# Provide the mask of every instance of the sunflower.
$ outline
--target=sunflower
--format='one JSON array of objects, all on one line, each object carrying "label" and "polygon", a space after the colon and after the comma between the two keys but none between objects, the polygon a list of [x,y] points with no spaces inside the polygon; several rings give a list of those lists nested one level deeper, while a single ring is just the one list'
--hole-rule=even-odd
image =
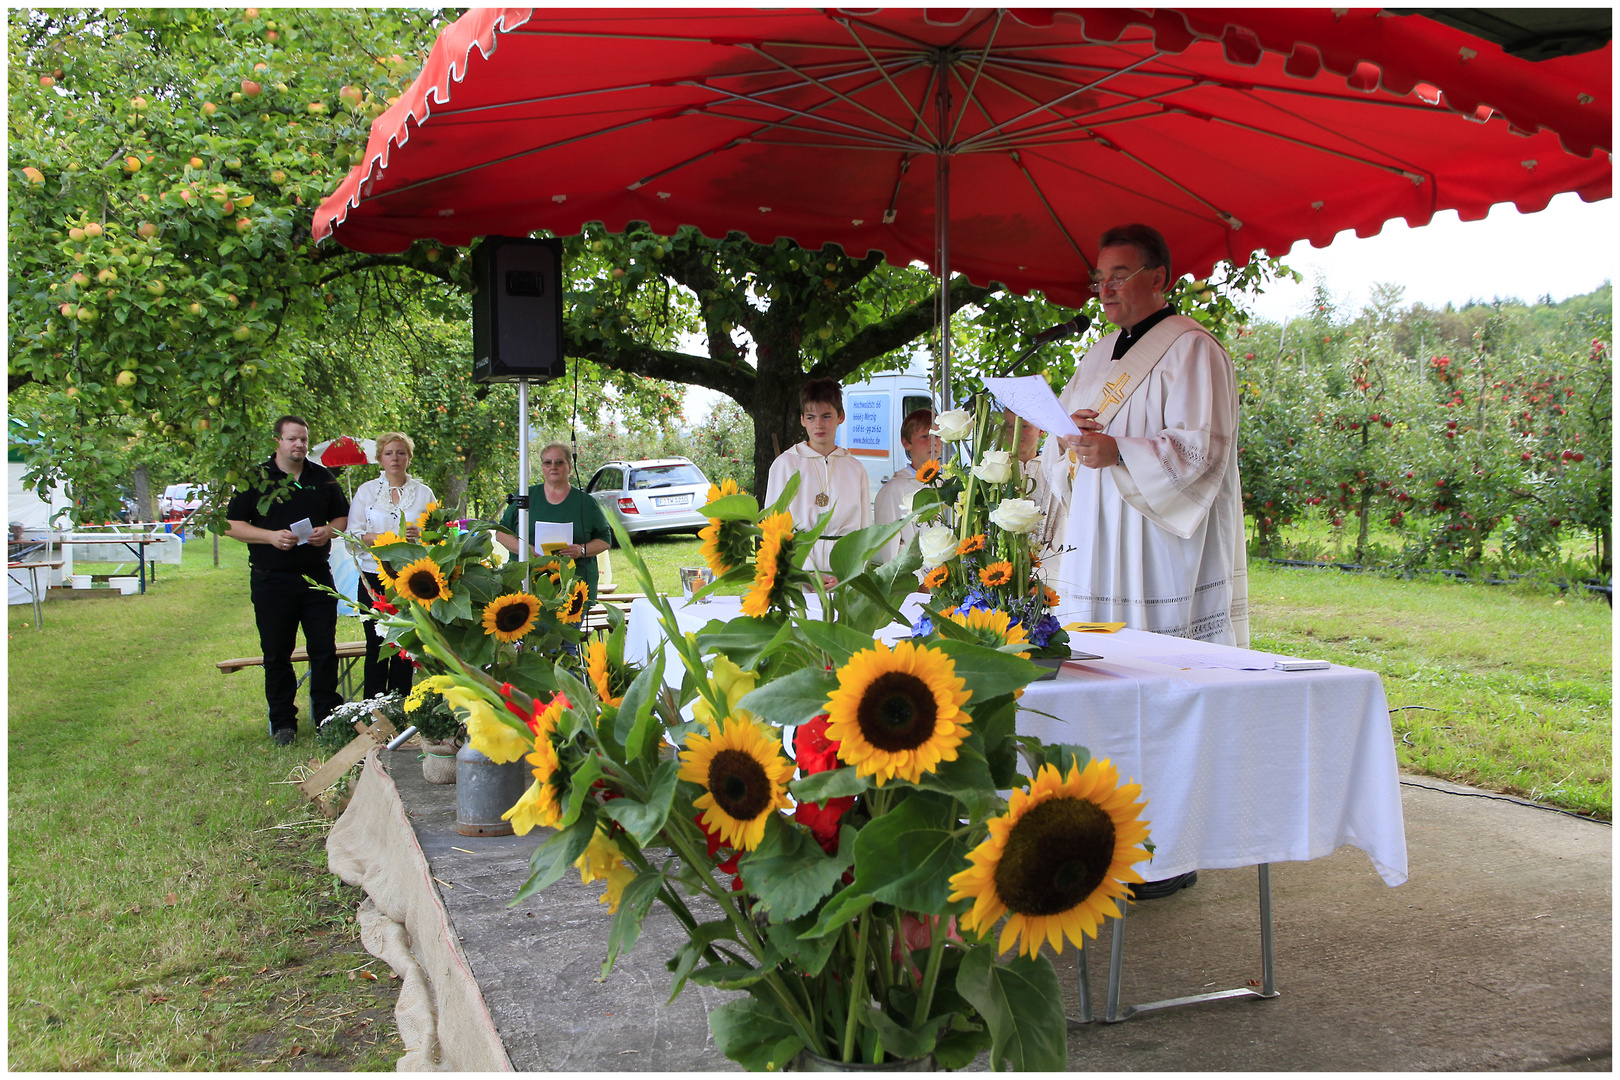
[{"label": "sunflower", "polygon": [[1047,607],[1053,607],[1057,606],[1061,598],[1057,592],[1049,587],[1045,586],[1037,586],[1044,591],[1043,598]]},{"label": "sunflower", "polygon": [[875,776],[878,787],[892,777],[915,783],[926,772],[934,772],[941,760],[956,760],[958,746],[968,733],[968,718],[961,708],[972,694],[963,688],[966,680],[956,676],[954,663],[945,652],[902,641],[892,650],[880,640],[874,649],[858,651],[838,673],[839,687],[830,694],[824,711],[829,715],[828,738],[840,741],[839,758],[857,768],[857,776]]},{"label": "sunflower", "polygon": [[952,621],[974,633],[981,643],[993,648],[1011,644],[1027,643],[1028,637],[1025,627],[1020,624],[1012,624],[1010,616],[1006,611],[990,609],[975,609],[966,613],[954,613],[948,616]]},{"label": "sunflower", "polygon": [[397,580],[394,575],[390,572],[388,564],[383,560],[377,558],[377,574],[380,584],[386,589],[397,588]]},{"label": "sunflower", "polygon": [[920,484],[929,484],[940,475],[940,463],[935,458],[926,461],[916,469],[915,478]]},{"label": "sunflower", "polygon": [[1015,789],[1007,813],[988,821],[989,836],[968,855],[970,867],[952,876],[950,900],[974,898],[974,908],[960,919],[962,927],[985,933],[1003,914],[1012,913],[999,938],[998,951],[1004,952],[1021,938],[1019,948],[1033,959],[1044,938],[1060,951],[1064,937],[1081,946],[1084,934],[1095,938],[1098,926],[1128,894],[1127,884],[1143,880],[1131,867],[1149,857],[1142,845],[1148,837],[1148,823],[1137,818],[1145,804],[1134,802],[1142,790],[1138,784],[1119,785],[1118,773],[1109,760],[1091,760],[1083,770],[1073,766],[1066,778],[1050,763],[1042,767],[1028,793]]},{"label": "sunflower", "polygon": [[[711,517],[708,526],[697,534],[703,542],[699,552],[706,564],[718,576],[722,576],[732,568],[745,562],[752,552],[754,530],[750,522],[735,520],[729,521]],[[711,485],[709,492],[709,502],[734,494],[745,494],[732,479],[725,479],[719,487]]]},{"label": "sunflower", "polygon": [[1013,576],[1013,568],[1010,562],[1000,561],[990,565],[979,571],[979,580],[987,587],[993,588],[1004,585],[1010,582]]},{"label": "sunflower", "polygon": [[379,533],[375,542],[372,546],[373,549],[379,548],[393,544],[405,542],[404,538],[391,530],[381,533]]},{"label": "sunflower", "polygon": [[424,529],[427,527],[430,517],[439,507],[438,502],[429,502],[424,510],[415,520],[414,524],[419,529]]},{"label": "sunflower", "polygon": [[400,594],[425,606],[436,600],[449,600],[452,594],[439,567],[431,557],[424,557],[405,566],[397,575],[395,587]]},{"label": "sunflower", "polygon": [[941,564],[928,572],[923,578],[922,585],[929,590],[936,589],[945,584],[949,577],[948,564]]},{"label": "sunflower", "polygon": [[565,598],[562,609],[558,615],[559,622],[576,624],[580,622],[588,605],[589,588],[585,580],[581,579],[575,581]]},{"label": "sunflower", "polygon": [[750,616],[763,616],[769,611],[773,600],[779,599],[791,565],[792,543],[794,533],[791,513],[785,511],[767,516],[760,524],[763,534],[755,560],[755,575],[753,584],[741,604],[741,613]]},{"label": "sunflower", "polygon": [[703,812],[701,825],[720,834],[723,843],[738,850],[753,850],[762,840],[767,819],[775,811],[793,807],[784,786],[793,777],[794,765],[782,755],[780,745],[768,736],[760,724],[750,718],[733,716],[708,726],[708,735],[691,732],[687,737],[679,779],[698,783],[707,790],[692,805]]},{"label": "sunflower", "polygon": [[[622,704],[624,688],[622,672],[618,670],[610,663],[606,641],[596,637],[589,645],[587,652],[587,674],[603,705],[616,706]],[[619,683],[619,694],[615,695],[613,691],[615,682]]]},{"label": "sunflower", "polygon": [[985,546],[985,535],[981,533],[962,540],[957,547],[957,555],[964,555],[982,550]]},{"label": "sunflower", "polygon": [[538,710],[530,726],[534,731],[533,751],[524,758],[531,766],[535,781],[514,806],[501,816],[511,822],[517,835],[523,835],[534,826],[550,827],[558,823],[563,815],[562,796],[566,778],[553,740],[561,713],[571,705],[566,696],[558,693],[544,709]]},{"label": "sunflower", "polygon": [[580,870],[582,884],[589,884],[594,881],[605,880],[608,888],[598,902],[609,904],[610,914],[617,911],[625,886],[636,877],[636,871],[626,863],[616,842],[599,832],[594,833],[585,851],[573,864]]},{"label": "sunflower", "polygon": [[536,565],[533,572],[537,574],[544,574],[550,581],[553,586],[561,585],[560,563],[554,558]]},{"label": "sunflower", "polygon": [[498,597],[485,606],[482,618],[484,632],[504,642],[513,642],[519,640],[531,631],[535,625],[541,606],[539,599],[527,593],[517,592]]}]

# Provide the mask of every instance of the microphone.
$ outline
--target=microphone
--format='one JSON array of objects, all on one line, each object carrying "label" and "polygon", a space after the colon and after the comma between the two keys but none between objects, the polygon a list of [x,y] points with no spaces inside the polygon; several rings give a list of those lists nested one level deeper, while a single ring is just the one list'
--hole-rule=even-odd
[{"label": "microphone", "polygon": [[1088,317],[1082,314],[1069,321],[1058,324],[1036,335],[1031,339],[1035,344],[1042,345],[1057,340],[1082,333],[1090,327],[1092,320]]}]

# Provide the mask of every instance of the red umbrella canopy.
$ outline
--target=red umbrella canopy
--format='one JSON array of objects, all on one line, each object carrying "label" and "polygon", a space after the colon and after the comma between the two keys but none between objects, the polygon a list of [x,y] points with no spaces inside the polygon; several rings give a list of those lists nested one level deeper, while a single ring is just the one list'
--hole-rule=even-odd
[{"label": "red umbrella canopy", "polygon": [[361,440],[345,435],[316,445],[308,451],[309,458],[326,467],[339,467],[377,462],[375,442],[369,439]]},{"label": "red umbrella canopy", "polygon": [[[1565,190],[1591,201],[1610,196],[1611,48],[1534,63],[1423,16],[1326,8],[1230,10],[640,10],[474,9],[440,35],[417,82],[374,124],[364,159],[318,210],[313,233],[365,252],[397,252],[419,238],[463,246],[482,234],[573,233],[592,220],[615,232],[636,219],[665,234],[690,224],[715,237],[735,228],[764,243],[785,235],[812,249],[833,241],[855,256],[876,248],[892,263],[926,262],[938,273],[942,245],[952,271],[1079,307],[1100,232],[1118,223],[1149,222],[1169,238],[1177,272],[1204,276],[1217,261],[1285,250],[1301,238],[1323,247],[1347,227],[1369,236],[1394,217],[1419,226],[1445,208],[1475,220],[1503,200],[1533,212]],[[935,171],[948,162],[948,187]]]}]

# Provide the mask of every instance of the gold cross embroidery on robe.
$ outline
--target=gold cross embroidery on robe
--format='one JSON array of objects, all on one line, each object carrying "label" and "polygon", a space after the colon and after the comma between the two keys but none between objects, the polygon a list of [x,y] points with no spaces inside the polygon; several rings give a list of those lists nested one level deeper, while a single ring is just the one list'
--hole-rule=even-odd
[{"label": "gold cross embroidery on robe", "polygon": [[1129,373],[1123,373],[1118,377],[1104,386],[1101,397],[1096,408],[1096,412],[1102,412],[1112,403],[1116,402],[1123,403],[1126,397],[1125,389],[1131,379]]}]

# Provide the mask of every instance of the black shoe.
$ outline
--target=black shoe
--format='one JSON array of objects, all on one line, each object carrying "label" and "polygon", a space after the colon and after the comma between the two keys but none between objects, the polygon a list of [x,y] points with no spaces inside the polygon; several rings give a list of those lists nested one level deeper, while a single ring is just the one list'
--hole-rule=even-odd
[{"label": "black shoe", "polygon": [[276,729],[272,734],[272,739],[278,746],[286,746],[292,744],[296,737],[296,729],[290,728]]},{"label": "black shoe", "polygon": [[1133,899],[1140,901],[1167,897],[1183,889],[1192,887],[1197,882],[1197,871],[1192,871],[1171,878],[1128,885]]}]

